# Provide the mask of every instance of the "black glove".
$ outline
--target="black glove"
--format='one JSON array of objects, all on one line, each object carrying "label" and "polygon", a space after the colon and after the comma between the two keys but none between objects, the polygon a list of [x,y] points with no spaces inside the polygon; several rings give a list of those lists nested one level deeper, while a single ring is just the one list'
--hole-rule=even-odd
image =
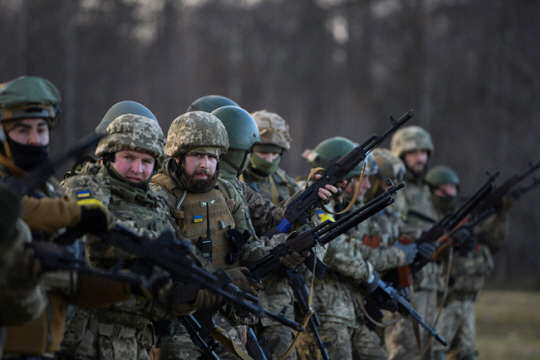
[{"label": "black glove", "polygon": [[474,235],[470,226],[466,226],[464,225],[459,228],[452,236],[454,243],[457,247],[461,256],[466,256],[469,252],[473,250],[476,245],[476,238]]},{"label": "black glove", "polygon": [[98,206],[81,206],[81,218],[79,222],[73,229],[80,232],[82,234],[89,233],[98,236],[102,236],[106,234],[109,229],[109,219],[107,211],[104,207]]},{"label": "black glove", "polygon": [[380,279],[380,275],[375,271],[373,271],[372,275],[368,281],[362,282],[359,285],[361,291],[365,294],[370,294],[374,292],[378,287],[378,283]]},{"label": "black glove", "polygon": [[378,308],[383,310],[387,310],[391,312],[395,312],[398,311],[398,302],[389,296],[382,290],[378,287],[373,293],[369,295],[368,301],[374,303]]},{"label": "black glove", "polygon": [[418,249],[416,243],[404,244],[399,241],[396,241],[394,245],[393,246],[400,249],[405,253],[406,257],[405,264],[402,265],[407,265],[411,264],[414,260],[418,252]]},{"label": "black glove", "polygon": [[132,294],[138,296],[144,297],[151,300],[154,296],[157,297],[166,292],[171,286],[171,281],[170,274],[166,271],[157,266],[154,266],[151,273],[147,276],[142,277],[141,283],[130,283],[130,289]]},{"label": "black glove", "polygon": [[417,244],[418,254],[421,256],[426,259],[430,260],[432,255],[438,247],[440,245],[436,242],[425,242],[418,245]]},{"label": "black glove", "polygon": [[20,199],[17,194],[7,187],[1,184],[0,189],[0,240],[8,246],[8,241],[12,240],[16,234],[16,223],[21,211]]}]

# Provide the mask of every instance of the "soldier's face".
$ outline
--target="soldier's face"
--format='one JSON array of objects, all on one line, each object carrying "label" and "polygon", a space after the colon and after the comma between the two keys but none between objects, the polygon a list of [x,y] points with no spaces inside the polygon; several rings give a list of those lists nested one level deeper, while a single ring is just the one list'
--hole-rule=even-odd
[{"label": "soldier's face", "polygon": [[213,177],[215,173],[218,160],[217,158],[211,155],[198,153],[194,152],[190,152],[185,156],[185,160],[182,164],[188,176],[196,180],[206,181]]},{"label": "soldier's face", "polygon": [[22,145],[37,146],[45,146],[49,144],[49,127],[47,122],[45,119],[37,118],[25,118],[17,121],[17,124],[9,131],[8,136],[14,141]]},{"label": "soldier's face", "polygon": [[271,163],[275,161],[280,155],[280,153],[272,152],[258,152],[256,151],[253,153],[266,161]]},{"label": "soldier's face", "polygon": [[434,191],[434,192],[437,196],[444,197],[453,197],[457,196],[457,187],[453,184],[448,183],[446,184],[442,184],[437,187]]},{"label": "soldier's face", "polygon": [[110,163],[114,169],[124,178],[132,182],[141,182],[149,179],[152,174],[154,168],[155,160],[151,155],[136,151],[126,150],[116,152],[115,157],[115,161]]},{"label": "soldier's face", "polygon": [[405,153],[404,160],[405,166],[417,174],[421,174],[426,166],[428,158],[428,154],[427,150],[416,150]]},{"label": "soldier's face", "polygon": [[[369,176],[364,176],[364,177],[360,186],[358,197],[360,198],[364,196],[367,190],[371,188],[371,184],[369,180]],[[354,194],[355,191],[358,185],[360,180],[360,176],[354,176],[349,182],[345,190],[347,193]]]}]

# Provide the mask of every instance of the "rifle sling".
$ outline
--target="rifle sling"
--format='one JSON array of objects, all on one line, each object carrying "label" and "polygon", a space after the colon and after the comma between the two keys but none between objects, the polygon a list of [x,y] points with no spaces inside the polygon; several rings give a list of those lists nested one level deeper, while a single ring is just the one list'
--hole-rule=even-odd
[{"label": "rifle sling", "polygon": [[243,360],[255,360],[250,356],[237,345],[231,338],[223,328],[217,326],[216,330],[209,335],[219,342],[233,354],[239,358]]}]

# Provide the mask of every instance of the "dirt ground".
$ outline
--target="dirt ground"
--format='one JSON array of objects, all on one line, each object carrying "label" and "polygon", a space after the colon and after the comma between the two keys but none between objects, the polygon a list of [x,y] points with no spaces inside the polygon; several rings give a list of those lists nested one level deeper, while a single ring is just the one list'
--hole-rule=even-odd
[{"label": "dirt ground", "polygon": [[477,314],[477,347],[480,360],[500,360],[504,359],[521,360],[535,360],[540,359],[540,292],[505,291],[499,290],[486,290],[482,295],[479,302],[476,306]]}]

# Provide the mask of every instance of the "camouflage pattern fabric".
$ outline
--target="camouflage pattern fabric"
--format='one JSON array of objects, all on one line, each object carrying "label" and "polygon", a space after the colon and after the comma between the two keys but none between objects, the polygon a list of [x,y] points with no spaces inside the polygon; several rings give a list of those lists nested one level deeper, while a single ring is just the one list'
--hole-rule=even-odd
[{"label": "camouflage pattern fabric", "polygon": [[[331,343],[332,345],[326,348],[330,359],[352,359],[359,360],[363,359],[378,360],[384,360],[388,358],[383,348],[379,344],[379,339],[375,333],[364,326],[356,327],[343,326],[343,323],[327,321],[322,323],[318,330],[323,343]],[[321,360],[322,358],[319,348],[310,330],[306,330],[306,333],[302,335],[301,344],[298,348],[298,357],[302,360]]]},{"label": "camouflage pattern fabric", "polygon": [[269,112],[265,110],[261,110],[251,114],[255,120],[259,129],[261,144],[271,144],[279,147],[286,151],[290,150],[290,144],[292,140],[289,133],[289,127],[285,120],[282,117],[275,113]]},{"label": "camouflage pattern fabric", "polygon": [[105,131],[105,135],[99,142],[96,151],[96,156],[102,157],[107,154],[111,154],[120,151],[127,150],[136,151],[148,154],[155,158],[158,164],[162,164],[164,160],[165,142],[165,138],[161,129],[157,121],[151,119],[143,116],[130,114],[120,116],[111,122],[107,127]]},{"label": "camouflage pattern fabric", "polygon": [[434,148],[431,136],[426,130],[418,126],[407,126],[400,129],[393,135],[390,146],[391,150],[398,158],[402,158],[406,152],[417,150],[427,150],[432,156]]},{"label": "camouflage pattern fabric", "polygon": [[[94,359],[94,354],[107,358],[125,358],[148,359],[148,352],[153,342],[147,335],[135,340],[131,337],[122,336],[122,331],[113,332],[117,336],[106,333],[92,333],[87,324],[89,320],[100,323],[102,328],[117,327],[125,332],[142,334],[151,320],[164,318],[169,316],[167,307],[154,300],[133,297],[128,300],[120,302],[101,308],[90,309],[81,308],[72,322],[66,327],[64,348]],[[146,192],[135,190],[125,183],[111,177],[105,167],[98,164],[89,164],[82,173],[68,178],[63,184],[67,192],[74,198],[79,200],[96,199],[109,209],[110,213],[117,218],[117,222],[150,239],[154,239],[165,230],[174,231],[173,227],[169,222],[171,211],[165,201],[150,190]],[[90,261],[104,267],[113,266],[117,260],[123,259],[129,263],[134,258],[131,254],[111,246],[104,247],[89,236],[86,245]],[[86,339],[89,344],[81,347],[81,342]],[[89,342],[88,337],[93,338]]]},{"label": "camouflage pattern fabric", "polygon": [[441,312],[437,328],[438,332],[443,338],[447,340],[450,345],[446,347],[437,342],[433,342],[433,351],[444,351],[447,355],[446,359],[462,359],[475,352],[476,330],[476,319],[474,306],[475,300],[453,300],[446,304]]},{"label": "camouflage pattern fabric", "polygon": [[258,192],[265,198],[271,201],[274,205],[278,205],[280,202],[289,198],[295,193],[301,189],[299,185],[289,176],[282,170],[278,168],[276,172],[266,177],[259,176],[248,168],[243,172],[243,181],[250,185],[254,190]]},{"label": "camouflage pattern fabric", "polygon": [[178,157],[191,151],[198,148],[202,148],[213,147],[218,149],[221,155],[226,153],[229,145],[229,141],[226,129],[222,122],[215,116],[209,113],[201,111],[193,111],[179,116],[174,120],[169,129],[167,139],[166,154],[171,157]]}]

